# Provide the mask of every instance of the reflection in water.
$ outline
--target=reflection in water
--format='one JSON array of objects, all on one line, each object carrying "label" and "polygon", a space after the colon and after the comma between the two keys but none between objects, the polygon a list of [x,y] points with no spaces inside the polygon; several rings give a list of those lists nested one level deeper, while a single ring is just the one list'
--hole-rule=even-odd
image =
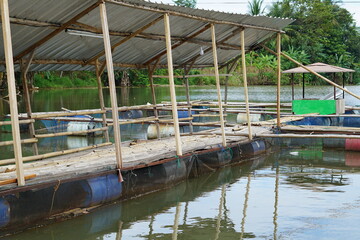
[{"label": "reflection in water", "polygon": [[[186,181],[168,189],[101,208],[89,214],[71,220],[32,230],[7,238],[10,239],[163,239],[297,239],[359,239],[360,231],[357,225],[360,220],[360,194],[357,190],[360,186],[360,169],[346,166],[343,159],[328,161],[325,155],[321,160],[318,154],[313,154],[314,160],[307,154],[293,154],[300,149],[283,149],[255,159],[245,165],[225,167],[220,170]],[[342,155],[338,152],[334,152],[338,156]]]},{"label": "reflection in water", "polygon": [[277,163],[276,165],[276,169],[275,186],[275,196],[274,211],[274,215],[273,219],[274,229],[273,239],[276,240],[277,238],[277,230],[278,226],[277,222],[278,214],[278,205],[279,185],[279,167]]},{"label": "reflection in water", "polygon": [[176,207],[176,211],[174,223],[173,229],[172,240],[177,240],[178,232],[179,220],[181,207],[181,203],[179,202]]},{"label": "reflection in water", "polygon": [[249,173],[247,180],[246,191],[245,195],[245,199],[243,209],[243,215],[241,223],[241,232],[240,239],[242,239],[244,238],[245,228],[246,213],[247,211],[249,196],[250,189],[250,185],[251,177]]}]

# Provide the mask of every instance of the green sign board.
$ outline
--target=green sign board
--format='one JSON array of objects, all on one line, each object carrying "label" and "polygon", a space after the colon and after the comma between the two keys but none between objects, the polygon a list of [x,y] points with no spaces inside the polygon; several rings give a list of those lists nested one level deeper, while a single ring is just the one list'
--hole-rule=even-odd
[{"label": "green sign board", "polygon": [[335,114],[336,112],[336,100],[293,100],[292,103],[292,107],[294,114],[298,114],[299,115],[304,114],[317,113],[321,115]]}]

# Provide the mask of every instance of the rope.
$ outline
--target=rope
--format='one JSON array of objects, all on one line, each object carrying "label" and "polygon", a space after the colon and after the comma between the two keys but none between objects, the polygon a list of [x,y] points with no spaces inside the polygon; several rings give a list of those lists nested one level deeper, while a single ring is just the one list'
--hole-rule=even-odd
[{"label": "rope", "polygon": [[50,208],[49,213],[50,215],[53,209],[53,207],[55,196],[55,195],[61,183],[59,179],[58,182],[54,187],[54,192],[52,198],[51,206]]}]

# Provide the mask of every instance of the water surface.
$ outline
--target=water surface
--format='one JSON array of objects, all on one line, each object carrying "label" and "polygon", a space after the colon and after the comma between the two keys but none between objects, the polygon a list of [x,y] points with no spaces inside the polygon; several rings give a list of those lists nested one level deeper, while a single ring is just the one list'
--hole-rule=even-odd
[{"label": "water surface", "polygon": [[259,157],[244,165],[228,166],[209,174],[188,180],[168,189],[130,200],[110,205],[78,218],[40,228],[29,230],[23,233],[6,238],[8,239],[112,239],[195,239],[200,240],[219,239],[360,239],[360,231],[358,225],[360,218],[360,194],[358,190],[360,186],[360,154],[341,151],[327,151],[327,154],[322,154],[322,149],[280,149]]}]

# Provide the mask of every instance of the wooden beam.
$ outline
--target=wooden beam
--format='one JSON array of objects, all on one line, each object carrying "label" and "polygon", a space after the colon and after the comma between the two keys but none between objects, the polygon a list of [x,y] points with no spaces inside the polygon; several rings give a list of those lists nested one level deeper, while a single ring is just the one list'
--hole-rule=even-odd
[{"label": "wooden beam", "polygon": [[[195,75],[182,75],[184,76],[179,75],[175,75],[172,77],[177,78],[184,78],[184,77],[188,78],[205,77],[215,77],[215,74],[197,74]],[[162,75],[153,75],[153,78],[167,78],[170,76]],[[232,76],[232,74],[219,74],[220,77],[225,77]]]},{"label": "wooden beam", "polygon": [[[96,61],[96,74],[98,89],[98,94],[100,105],[101,110],[105,110],[105,104],[104,100],[103,91],[102,85],[101,78],[102,73],[99,67],[99,64],[97,59]],[[103,127],[107,127],[107,119],[105,111],[102,115],[102,123]],[[109,133],[108,128],[106,128],[104,132],[104,134],[106,142],[110,142]]]},{"label": "wooden beam", "polygon": [[240,35],[241,41],[242,50],[241,48],[242,64],[242,68],[244,85],[245,103],[246,109],[246,113],[248,128],[248,136],[250,141],[251,141],[253,137],[252,134],[252,130],[250,118],[249,101],[248,93],[247,76],[246,60],[245,51],[245,37],[244,32],[246,31],[241,31]]},{"label": "wooden beam", "polygon": [[166,14],[188,18],[209,23],[218,24],[224,24],[231,25],[244,28],[249,28],[267,31],[285,33],[281,30],[253,25],[244,24],[241,24],[236,22],[226,21],[213,19],[204,17],[196,16],[189,14],[186,13],[169,10],[163,10],[159,8],[156,8],[148,6],[141,5],[130,3],[120,1],[110,0],[105,0],[105,2],[108,2],[117,5],[125,6],[126,7],[138,9]]},{"label": "wooden beam", "polygon": [[185,65],[184,68],[184,72],[183,81],[185,81],[186,97],[188,108],[188,117],[192,119],[189,120],[189,131],[191,135],[193,132],[192,115],[191,106],[190,89],[189,84],[189,80],[187,76],[187,74],[191,71],[192,65],[190,65],[187,69]]},{"label": "wooden beam", "polygon": [[99,6],[100,2],[101,1],[98,1],[75,16],[55,30],[54,31],[38,41],[23,51],[14,58],[15,61],[20,59],[45,43],[60,33],[68,27],[87,14]]},{"label": "wooden beam", "polygon": [[[23,89],[24,98],[26,109],[27,115],[31,120],[32,112],[31,103],[29,90],[28,85],[28,83],[27,74],[31,64],[34,54],[35,50],[30,55],[26,62],[24,59],[21,60],[22,64],[20,65],[21,69],[21,74]],[[35,137],[35,127],[33,122],[29,123],[29,132],[31,136],[31,137]],[[36,141],[32,146],[34,155],[38,155],[38,147]]]},{"label": "wooden beam", "polygon": [[212,46],[213,53],[214,67],[216,81],[216,85],[218,98],[219,109],[220,119],[221,131],[222,135],[222,139],[223,147],[226,147],[227,145],[225,133],[225,125],[223,113],[223,109],[221,96],[220,81],[218,66],[217,54],[216,47],[216,41],[215,28],[214,24],[211,24],[211,28]]},{"label": "wooden beam", "polygon": [[[25,19],[19,18],[11,18],[11,23],[20,25],[24,25],[34,27],[45,27],[53,29],[58,29],[63,25],[60,23],[49,23],[36,20]],[[102,34],[101,28],[97,28],[77,21],[65,29],[77,30],[98,34]],[[160,41],[165,41],[165,35],[156,34],[148,33],[138,33],[134,38],[140,38],[149,40]],[[203,45],[211,46],[211,41],[203,39],[194,38],[186,40],[186,42],[198,44]],[[236,50],[242,48],[238,45],[223,43],[224,44],[217,43],[217,47],[221,49],[227,49]],[[133,32],[127,32],[113,31],[109,30],[110,36],[118,36],[127,38],[135,33]],[[186,38],[179,36],[172,36],[172,41],[181,41]]]},{"label": "wooden beam", "polygon": [[[189,36],[178,42],[172,45],[171,48],[174,49],[184,44],[187,40],[191,39],[207,30],[208,29],[210,28],[210,24],[207,24],[204,26],[199,30]],[[167,53],[167,50],[165,50],[161,52],[147,61],[145,64],[149,64],[158,58],[160,58]]]},{"label": "wooden beam", "polygon": [[22,154],[20,133],[18,113],[15,80],[12,44],[11,33],[9,17],[9,11],[8,0],[0,0],[1,8],[2,29],[3,33],[3,40],[5,56],[6,64],[7,77],[9,97],[10,109],[12,127],[12,131],[14,154],[16,166],[16,170],[17,182],[19,186],[25,185],[25,181],[23,163],[23,158]]},{"label": "wooden beam", "polygon": [[[242,28],[236,28],[233,32],[220,41],[216,43],[217,46],[221,44],[222,44],[236,35],[241,31],[244,29]],[[194,61],[201,56],[198,52],[196,55],[189,60],[184,63],[181,64],[184,65],[188,65],[188,63],[190,63]],[[212,44],[211,46],[204,50],[204,54],[205,54],[211,51],[212,49]]]},{"label": "wooden beam", "polygon": [[[144,26],[136,30],[136,31],[132,33],[128,36],[111,46],[111,50],[114,51],[114,49],[128,41],[133,38],[137,35],[145,30],[150,27],[154,25],[158,22],[163,19],[163,16],[161,16],[157,18]],[[97,54],[93,57],[86,62],[92,62],[99,58],[105,54],[105,51],[101,51],[101,52]],[[146,62],[145,65],[147,65]]]},{"label": "wooden beam", "polygon": [[109,83],[110,94],[112,111],[113,124],[115,145],[115,151],[117,164],[117,168],[120,169],[122,168],[122,163],[121,142],[121,138],[119,122],[118,105],[117,98],[115,81],[113,65],[112,57],[110,40],[108,24],[106,8],[105,3],[102,3],[99,5],[100,9],[100,13],[101,23],[103,31],[103,36],[105,52]]},{"label": "wooden beam", "polygon": [[[152,98],[152,100],[154,107],[153,109],[154,115],[157,119],[159,115],[158,112],[156,105],[156,97],[154,83],[153,78],[153,74],[155,70],[158,63],[159,63],[160,57],[151,68],[150,64],[148,67],[148,71],[150,83]],[[157,136],[158,140],[160,137],[161,139],[160,128],[158,121],[156,123]]]},{"label": "wooden beam", "polygon": [[280,119],[281,109],[280,111],[281,98],[280,100],[281,88],[281,35],[279,32],[277,35],[277,74],[277,127],[280,128],[281,124]]},{"label": "wooden beam", "polygon": [[171,40],[170,25],[169,15],[168,14],[164,14],[164,23],[166,39],[167,58],[168,66],[169,82],[170,86],[170,90],[172,109],[172,113],[174,121],[175,140],[176,144],[176,152],[178,156],[182,156],[183,155],[182,150],[182,145],[180,135],[179,122],[177,109],[177,105],[175,89],[173,69],[172,52]]}]

